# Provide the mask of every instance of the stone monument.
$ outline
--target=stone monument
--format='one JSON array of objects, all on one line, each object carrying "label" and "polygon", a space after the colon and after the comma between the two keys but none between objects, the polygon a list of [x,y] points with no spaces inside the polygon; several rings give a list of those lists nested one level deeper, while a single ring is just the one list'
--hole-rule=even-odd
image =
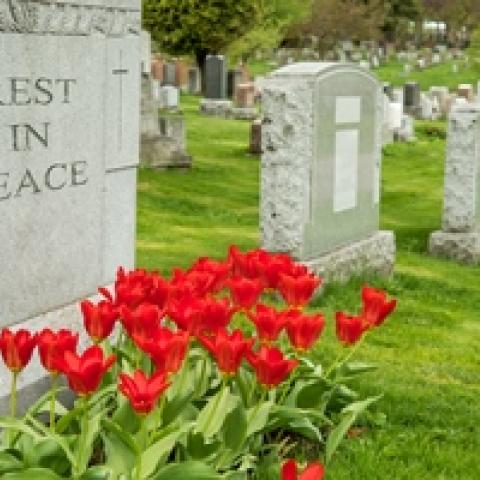
[{"label": "stone monument", "polygon": [[[12,0],[1,4],[0,43],[0,63],[3,67],[0,82],[1,137],[0,184],[0,211],[3,225],[0,231],[2,275],[0,279],[0,326],[38,330],[44,327],[82,329],[77,300],[93,294],[98,286],[111,284],[119,264],[129,268],[134,266],[136,190],[139,138],[139,93],[141,64],[140,45],[141,17],[139,0],[80,0],[65,2],[29,1]],[[25,408],[44,386],[44,373],[35,354],[33,362],[19,377],[20,407]],[[0,384],[0,412],[5,412],[9,385],[4,380]],[[1,378],[8,378],[4,367],[0,366]]]},{"label": "stone monument", "polygon": [[432,233],[429,244],[429,250],[432,255],[453,259],[463,263],[478,264],[480,260],[480,105],[472,104],[466,104],[453,107],[450,113],[447,140],[447,156],[446,160],[444,202],[442,230]]},{"label": "stone monument", "polygon": [[371,73],[356,65],[312,62],[289,65],[274,72],[265,81],[262,92],[263,109],[261,179],[261,234],[263,247],[272,252],[286,252],[329,279],[345,280],[353,275],[368,271],[387,275],[392,273],[395,255],[395,241],[393,232],[379,231],[379,213],[383,99],[381,85]]},{"label": "stone monument", "polygon": [[233,103],[227,99],[227,59],[222,55],[208,55],[206,59],[205,70],[205,98],[200,101],[200,112],[206,115],[223,116],[230,116]]}]

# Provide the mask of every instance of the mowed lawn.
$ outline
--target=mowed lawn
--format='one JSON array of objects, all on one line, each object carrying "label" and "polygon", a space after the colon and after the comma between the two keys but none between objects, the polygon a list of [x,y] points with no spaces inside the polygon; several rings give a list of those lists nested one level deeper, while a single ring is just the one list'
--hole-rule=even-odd
[{"label": "mowed lawn", "polygon": [[[452,262],[433,259],[425,255],[429,232],[440,227],[441,217],[445,142],[441,134],[444,124],[420,124],[417,143],[388,146],[384,153],[382,217],[382,228],[396,231],[398,246],[398,260],[394,277],[388,280],[368,279],[373,284],[385,288],[400,300],[398,310],[384,326],[371,334],[358,354],[357,359],[378,363],[379,370],[366,376],[358,387],[364,396],[383,392],[385,397],[372,408],[372,414],[362,418],[360,434],[345,441],[329,466],[328,480],[422,480],[480,479],[480,271],[478,267],[459,266]],[[167,273],[175,266],[187,267],[197,256],[223,257],[229,245],[234,243],[245,249],[258,246],[259,159],[247,153],[249,123],[201,117],[197,114],[197,99],[185,97],[182,104],[187,117],[189,150],[194,157],[194,167],[190,172],[141,170],[139,183],[137,265]],[[355,311],[359,305],[359,292],[364,279],[357,279],[344,286],[330,286],[314,306],[327,314],[328,327],[313,356],[327,365],[338,353],[339,347],[334,337],[333,314],[336,309]]]}]

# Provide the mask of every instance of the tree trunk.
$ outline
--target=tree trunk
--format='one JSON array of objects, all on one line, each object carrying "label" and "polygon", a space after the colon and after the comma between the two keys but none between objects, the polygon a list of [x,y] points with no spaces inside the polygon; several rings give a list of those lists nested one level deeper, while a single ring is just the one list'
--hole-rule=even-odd
[{"label": "tree trunk", "polygon": [[200,72],[201,82],[201,91],[204,96],[206,89],[206,78],[205,71],[206,59],[208,52],[207,50],[201,49],[195,52],[196,61]]}]

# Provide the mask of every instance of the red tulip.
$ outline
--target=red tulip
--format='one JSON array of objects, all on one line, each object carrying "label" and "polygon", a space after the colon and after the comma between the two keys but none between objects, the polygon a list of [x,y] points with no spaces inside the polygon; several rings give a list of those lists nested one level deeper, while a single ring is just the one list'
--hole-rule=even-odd
[{"label": "red tulip", "polygon": [[198,318],[202,332],[209,332],[214,333],[227,327],[236,309],[231,306],[228,299],[217,300],[212,298],[206,298],[199,303]]},{"label": "red tulip", "polygon": [[235,330],[230,336],[225,330],[221,330],[212,338],[202,336],[198,337],[200,341],[214,357],[220,371],[227,375],[236,375],[241,363],[247,352],[251,347],[253,340],[245,339],[241,330]]},{"label": "red tulip", "polygon": [[210,293],[212,293],[215,281],[215,275],[205,271],[190,270],[189,272],[184,272],[179,269],[174,269],[172,283],[173,287],[176,287],[187,282],[192,290],[193,296],[198,297],[203,297]]},{"label": "red tulip", "polygon": [[55,374],[60,372],[61,367],[60,363],[66,351],[70,351],[75,352],[77,346],[79,335],[75,334],[68,330],[63,329],[55,333],[48,328],[41,331],[38,335],[38,348],[41,362],[45,369],[51,373]]},{"label": "red tulip", "polygon": [[258,352],[247,352],[247,359],[248,361],[256,371],[258,381],[260,383],[268,388],[272,388],[283,382],[298,364],[298,360],[290,360],[286,358],[280,350],[274,347],[268,347],[262,346]]},{"label": "red tulip", "polygon": [[363,334],[368,328],[362,316],[351,316],[341,312],[336,312],[336,333],[339,340],[346,345],[352,345],[359,341]]},{"label": "red tulip", "polygon": [[291,258],[285,254],[266,254],[263,256],[258,256],[257,261],[257,268],[260,276],[266,288],[271,289],[277,289],[279,284],[281,274],[290,274],[294,264]]},{"label": "red tulip", "polygon": [[258,300],[264,288],[261,281],[258,279],[250,279],[239,277],[234,277],[229,282],[229,286],[231,290],[234,302],[238,306],[244,309],[250,309]]},{"label": "red tulip", "polygon": [[115,354],[105,359],[102,349],[97,346],[92,346],[85,351],[81,356],[71,351],[66,351],[63,358],[59,363],[60,371],[66,375],[69,382],[70,388],[78,394],[82,396],[88,395],[96,391],[104,375],[110,368],[116,359]]},{"label": "red tulip", "polygon": [[317,462],[309,464],[306,469],[299,475],[297,465],[295,460],[289,460],[284,463],[282,469],[281,480],[322,480],[324,476],[325,472],[323,465]]},{"label": "red tulip", "polygon": [[258,334],[260,340],[265,343],[275,342],[286,324],[285,318],[278,312],[274,308],[268,307],[262,304],[257,304],[255,313],[250,312],[248,315],[252,322],[255,324]]},{"label": "red tulip", "polygon": [[381,325],[385,319],[395,308],[397,303],[396,299],[387,302],[387,296],[386,292],[372,288],[366,285],[362,290],[363,309],[362,314],[368,326],[373,327]]},{"label": "red tulip", "polygon": [[37,335],[33,335],[28,331],[24,329],[20,329],[15,334],[6,328],[2,330],[0,337],[0,348],[4,362],[8,369],[15,373],[19,373],[27,365],[31,359],[33,351],[37,343]]},{"label": "red tulip", "polygon": [[280,278],[278,287],[284,299],[288,305],[294,308],[302,309],[311,299],[316,289],[321,283],[321,279],[312,274],[300,275],[302,276],[281,275]]},{"label": "red tulip", "polygon": [[164,327],[159,327],[152,336],[148,338],[140,337],[135,337],[134,339],[138,346],[150,356],[157,367],[158,371],[168,374],[174,374],[180,369],[184,360],[187,350],[189,342],[189,333],[182,331],[175,333]]},{"label": "red tulip", "polygon": [[193,297],[185,297],[187,298],[171,300],[167,312],[169,316],[175,323],[179,329],[186,331],[193,336],[200,334],[202,330],[202,316],[201,314],[203,306],[203,302],[201,299]]},{"label": "red tulip", "polygon": [[154,409],[159,398],[164,391],[168,388],[169,384],[164,373],[158,372],[148,379],[142,370],[137,370],[132,377],[123,373],[119,374],[119,389],[123,395],[128,398],[133,409],[139,414],[148,414]]},{"label": "red tulip", "polygon": [[212,278],[210,286],[212,292],[215,293],[219,291],[225,287],[225,284],[230,272],[230,264],[227,262],[219,262],[206,257],[204,257],[197,260],[193,266],[189,271],[189,273],[195,271],[208,273]]},{"label": "red tulip", "polygon": [[170,295],[171,290],[171,286],[169,282],[156,273],[151,274],[151,283],[152,283],[149,295],[148,296],[148,301],[158,306],[162,311],[166,308]]},{"label": "red tulip", "polygon": [[137,338],[141,337],[146,339],[150,338],[159,326],[160,321],[162,314],[158,306],[146,303],[142,303],[133,310],[124,305],[120,309],[122,323],[125,329],[131,338]]},{"label": "red tulip", "polygon": [[229,249],[228,258],[228,262],[231,268],[231,272],[234,277],[238,276],[250,279],[255,279],[259,277],[258,266],[258,257],[262,255],[261,250],[254,250],[244,254],[235,246],[231,246]]},{"label": "red tulip", "polygon": [[125,305],[130,308],[135,308],[147,299],[149,283],[149,279],[147,273],[143,270],[136,270],[126,273],[122,267],[117,272],[117,278],[115,283],[116,305]]},{"label": "red tulip", "polygon": [[115,323],[119,316],[118,314],[118,310],[112,302],[104,300],[95,305],[91,302],[87,300],[81,302],[81,308],[84,319],[84,325],[87,332],[91,339],[96,343],[98,343],[110,336],[113,330]]},{"label": "red tulip", "polygon": [[325,320],[324,316],[320,314],[309,316],[303,314],[297,310],[293,309],[284,313],[284,317],[286,322],[286,330],[291,343],[293,347],[299,350],[310,350],[321,335],[325,326]]}]

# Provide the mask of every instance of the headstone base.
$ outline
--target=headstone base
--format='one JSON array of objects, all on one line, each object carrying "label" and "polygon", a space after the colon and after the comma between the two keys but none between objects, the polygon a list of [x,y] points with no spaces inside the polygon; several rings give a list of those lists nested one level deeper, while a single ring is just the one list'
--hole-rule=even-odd
[{"label": "headstone base", "polygon": [[[23,328],[33,332],[38,332],[45,328],[49,328],[54,331],[64,328],[80,333],[79,351],[83,351],[84,347],[90,343],[86,336],[83,321],[78,301],[61,308],[26,320],[11,327],[13,331],[17,331]],[[31,361],[19,375],[17,384],[18,388],[18,412],[22,414],[38,400],[50,387],[50,382],[48,374],[41,364],[39,358],[38,353],[35,351]],[[0,366],[0,416],[8,414],[9,410],[11,374],[2,362]],[[69,391],[61,400],[72,399],[73,395]],[[90,300],[94,301],[98,300],[97,295]]]},{"label": "headstone base", "polygon": [[327,282],[334,281],[344,283],[353,277],[361,274],[370,273],[381,276],[390,276],[393,272],[395,262],[396,250],[395,234],[391,231],[380,231],[367,238],[350,245],[339,248],[317,259],[302,262]]},{"label": "headstone base", "polygon": [[200,103],[200,113],[211,116],[226,117],[230,117],[233,106],[233,102],[229,100],[215,99],[209,99],[203,98]]},{"label": "headstone base", "polygon": [[480,232],[460,233],[453,233],[440,231],[436,231],[431,234],[429,241],[429,253],[433,256],[455,260],[460,263],[475,265],[480,263]]},{"label": "headstone base", "polygon": [[240,120],[255,120],[258,116],[258,112],[256,108],[242,107],[236,107],[231,109],[230,115],[232,118]]},{"label": "headstone base", "polygon": [[191,168],[192,164],[192,157],[183,150],[175,139],[169,137],[159,136],[153,136],[147,137],[143,136],[141,147],[141,165],[157,169],[164,169],[177,168],[184,169]]}]

